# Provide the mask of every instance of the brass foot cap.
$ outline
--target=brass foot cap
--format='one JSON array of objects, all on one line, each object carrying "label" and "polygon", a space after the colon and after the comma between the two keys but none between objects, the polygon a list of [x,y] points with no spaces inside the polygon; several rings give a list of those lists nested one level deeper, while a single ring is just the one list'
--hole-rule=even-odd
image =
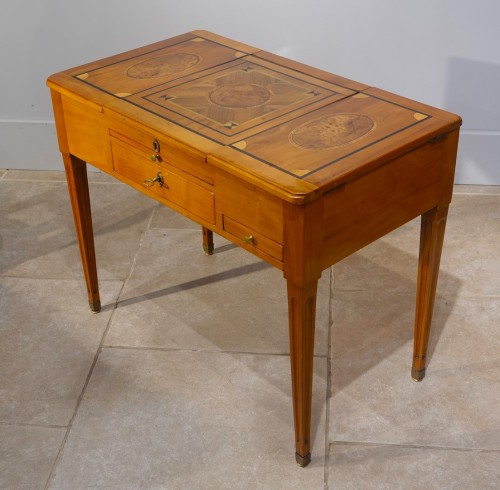
[{"label": "brass foot cap", "polygon": [[311,459],[311,454],[309,453],[304,456],[302,456],[297,453],[295,455],[296,459],[296,461],[301,467],[305,467],[310,463]]},{"label": "brass foot cap", "polygon": [[421,369],[422,370],[417,370],[413,368],[412,367],[411,373],[412,379],[417,382],[419,382],[423,380],[425,376],[425,368]]},{"label": "brass foot cap", "polygon": [[203,248],[206,255],[212,255],[214,250],[214,245],[205,245],[204,243]]},{"label": "brass foot cap", "polygon": [[89,305],[91,310],[93,313],[97,313],[101,311],[101,305],[100,300],[93,302],[89,301]]}]

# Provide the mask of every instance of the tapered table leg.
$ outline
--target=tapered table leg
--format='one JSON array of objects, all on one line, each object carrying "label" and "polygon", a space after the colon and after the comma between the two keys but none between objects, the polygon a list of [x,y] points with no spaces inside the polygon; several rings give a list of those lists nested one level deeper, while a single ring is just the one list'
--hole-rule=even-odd
[{"label": "tapered table leg", "polygon": [[440,208],[434,208],[421,216],[421,229],[416,308],[413,361],[411,373],[412,377],[415,381],[420,381],[425,377],[426,357],[435,297],[442,247],[444,239],[445,228],[448,210],[448,205]]},{"label": "tapered table leg", "polygon": [[296,451],[296,461],[302,466],[306,466],[311,461],[311,451],[310,444],[313,365],[317,284],[317,280],[303,287],[296,285],[287,280],[289,315],[291,368]]},{"label": "tapered table leg", "polygon": [[99,293],[94,241],[88,185],[87,172],[87,167],[85,162],[72,155],[63,153],[63,158],[76,231],[80,252],[83,269],[87,287],[89,303],[91,310],[96,313],[100,311],[101,307]]},{"label": "tapered table leg", "polygon": [[213,253],[214,249],[213,234],[212,230],[202,226],[203,246],[204,251],[207,255],[211,255]]}]

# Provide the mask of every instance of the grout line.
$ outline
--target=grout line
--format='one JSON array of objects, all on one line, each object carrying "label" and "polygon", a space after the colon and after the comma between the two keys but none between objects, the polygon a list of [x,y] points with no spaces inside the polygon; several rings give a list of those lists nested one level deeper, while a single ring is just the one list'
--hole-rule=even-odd
[{"label": "grout line", "polygon": [[9,427],[25,427],[46,428],[51,428],[60,429],[62,428],[67,429],[68,425],[50,424],[44,425],[46,424],[26,423],[4,422],[0,422],[0,426]]},{"label": "grout line", "polygon": [[99,358],[103,348],[104,340],[109,330],[121,296],[131,276],[135,266],[138,254],[143,242],[145,233],[148,229],[153,218],[155,207],[153,207],[146,227],[142,234],[128,274],[123,283],[118,294],[105,329],[101,337],[101,339],[81,392],[77,400],[76,406],[74,410],[61,445],[54,461],[51,467],[50,472],[45,485],[44,490],[48,490],[49,487],[54,477],[55,471],[60,461],[72,427],[89,384]]},{"label": "grout line", "polygon": [[[483,192],[454,192],[453,194],[454,198],[456,196],[485,196],[483,197],[490,196],[500,196],[500,193],[496,192],[487,193]],[[453,200],[451,205],[453,206]]]},{"label": "grout line", "polygon": [[[10,182],[46,182],[63,183],[67,182],[65,178],[57,179],[45,179],[13,178],[5,178],[6,173],[0,180],[4,180]],[[89,185],[99,184],[112,185],[126,185],[119,181],[112,182],[102,181],[98,181],[88,180]]]},{"label": "grout line", "polygon": [[408,444],[399,444],[381,443],[371,442],[349,441],[332,441],[329,445],[342,445],[361,446],[384,447],[404,448],[417,449],[422,449],[443,450],[465,452],[479,452],[496,453],[500,453],[500,449],[478,448],[467,448],[452,446],[448,446]]},{"label": "grout line", "polygon": [[[209,350],[201,349],[178,348],[143,346],[134,346],[112,345],[102,345],[103,349],[129,350],[142,351],[178,352],[185,353],[218,354],[239,355],[266,356],[287,357],[291,356],[289,352],[269,352],[269,353],[246,351]],[[327,355],[314,355],[314,358],[321,359],[326,359]]]}]

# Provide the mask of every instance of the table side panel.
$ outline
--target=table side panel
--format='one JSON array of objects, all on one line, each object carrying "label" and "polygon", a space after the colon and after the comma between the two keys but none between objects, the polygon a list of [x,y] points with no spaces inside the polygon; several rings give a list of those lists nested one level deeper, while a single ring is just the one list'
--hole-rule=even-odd
[{"label": "table side panel", "polygon": [[106,134],[107,132],[103,119],[102,112],[94,108],[84,104],[74,99],[62,96],[62,109],[69,153],[70,153],[104,171],[111,172],[112,168],[109,153]]},{"label": "table side panel", "polygon": [[392,161],[357,179],[340,186],[325,196],[323,221],[324,225],[323,258],[323,268],[328,267],[439,204],[443,160],[443,145],[428,144],[418,149]]}]

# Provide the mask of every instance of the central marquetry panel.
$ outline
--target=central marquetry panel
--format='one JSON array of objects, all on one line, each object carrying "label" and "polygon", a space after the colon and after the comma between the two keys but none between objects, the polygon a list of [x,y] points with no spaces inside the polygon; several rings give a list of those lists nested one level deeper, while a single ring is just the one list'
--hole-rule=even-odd
[{"label": "central marquetry panel", "polygon": [[276,121],[280,118],[296,117],[313,105],[339,100],[352,92],[332,84],[285,69],[281,72],[278,66],[270,66],[264,61],[247,57],[208,72],[204,72],[202,77],[194,77],[181,83],[168,83],[129,98],[128,100],[155,113],[224,144],[234,141],[236,136],[244,132]]}]

